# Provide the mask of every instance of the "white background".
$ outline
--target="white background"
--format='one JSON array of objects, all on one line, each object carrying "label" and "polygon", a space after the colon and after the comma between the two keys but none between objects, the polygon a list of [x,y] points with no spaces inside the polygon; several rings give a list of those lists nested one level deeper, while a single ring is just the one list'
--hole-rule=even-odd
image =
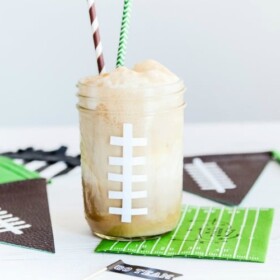
[{"label": "white background", "polygon": [[[222,121],[267,121],[280,119],[280,53],[280,0],[134,0],[126,64],[131,67],[135,62],[148,58],[157,59],[183,78],[188,87],[186,118],[189,122]],[[78,120],[75,105],[76,82],[79,78],[97,73],[86,0],[25,0],[21,1],[0,1],[0,125],[31,125],[76,124]],[[107,68],[112,69],[115,65],[123,0],[96,0]]]}]

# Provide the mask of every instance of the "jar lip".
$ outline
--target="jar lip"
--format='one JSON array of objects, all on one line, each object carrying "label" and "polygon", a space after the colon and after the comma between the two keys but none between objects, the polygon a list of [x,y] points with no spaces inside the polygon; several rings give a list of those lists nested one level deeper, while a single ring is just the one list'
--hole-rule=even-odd
[{"label": "jar lip", "polygon": [[[155,96],[151,94],[147,94],[145,95],[138,95],[124,98],[124,100],[128,101],[131,100],[143,99],[144,98],[147,100],[157,98],[160,96]],[[175,91],[169,92],[171,93],[167,93],[160,95],[163,97],[173,96],[176,95],[181,94],[186,91],[186,87],[184,85],[183,87]],[[86,100],[95,99],[99,97],[95,96],[94,96],[83,94],[82,95],[79,91],[76,95],[78,98]],[[105,95],[107,96],[102,96],[102,100],[111,99],[112,97],[113,96]],[[141,87],[140,90],[142,89]]]},{"label": "jar lip", "polygon": [[128,87],[126,84],[120,85],[115,86],[113,85],[100,86],[92,84],[88,84],[85,82],[86,78],[82,78],[84,79],[80,79],[76,85],[77,88],[83,87],[88,88],[96,88],[94,89],[101,88],[113,90],[120,90],[125,88],[126,89],[155,89],[167,87],[171,87],[173,86],[181,83],[184,84],[183,80],[180,78],[177,80],[173,82],[168,83],[164,83],[155,85],[144,85],[142,86],[130,84]]}]

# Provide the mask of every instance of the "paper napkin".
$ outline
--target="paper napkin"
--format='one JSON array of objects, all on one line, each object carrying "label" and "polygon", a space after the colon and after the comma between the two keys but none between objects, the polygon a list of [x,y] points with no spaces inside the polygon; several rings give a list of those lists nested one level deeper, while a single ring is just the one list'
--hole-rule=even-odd
[{"label": "paper napkin", "polygon": [[262,172],[268,162],[272,160],[272,152],[265,152],[263,153],[241,154],[211,155],[207,156],[185,157],[184,160],[184,180],[183,187],[184,191],[190,192],[209,199],[228,205],[239,205],[241,202],[253,186],[255,182]]},{"label": "paper napkin", "polygon": [[141,241],[133,241],[127,242],[104,240],[96,247],[95,252],[100,252],[141,255],[165,257],[185,257],[232,260],[241,261],[264,262],[268,246],[273,217],[273,209],[247,208],[222,208],[198,207],[186,206],[182,212],[181,218],[176,229],[171,232],[161,236],[160,238]]},{"label": "paper napkin", "polygon": [[5,183],[30,179],[38,178],[41,176],[36,172],[34,172],[27,169],[24,166],[14,163],[14,161],[6,157],[1,156],[0,159],[0,184]]},{"label": "paper napkin", "polygon": [[33,179],[31,180],[27,180],[0,184],[0,242],[51,252],[55,252],[53,235],[46,189],[46,179]]}]

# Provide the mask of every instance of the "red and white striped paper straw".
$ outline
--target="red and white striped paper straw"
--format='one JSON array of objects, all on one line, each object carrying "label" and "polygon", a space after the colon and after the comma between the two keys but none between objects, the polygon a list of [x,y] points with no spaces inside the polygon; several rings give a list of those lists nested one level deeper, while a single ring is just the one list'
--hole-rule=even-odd
[{"label": "red and white striped paper straw", "polygon": [[93,39],[95,48],[96,55],[98,68],[99,74],[105,73],[106,72],[105,68],[105,64],[103,54],[103,50],[100,35],[99,28],[99,24],[96,13],[95,2],[94,0],[86,0],[88,1],[89,9],[90,20],[92,28]]}]

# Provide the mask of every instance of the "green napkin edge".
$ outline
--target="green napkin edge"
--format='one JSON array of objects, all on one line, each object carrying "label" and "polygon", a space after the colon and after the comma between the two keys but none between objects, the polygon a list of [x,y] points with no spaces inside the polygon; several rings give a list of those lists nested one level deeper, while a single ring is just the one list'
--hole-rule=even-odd
[{"label": "green napkin edge", "polygon": [[280,163],[280,151],[274,150],[272,152],[271,150],[272,157],[273,159],[279,163]]},{"label": "green napkin edge", "polygon": [[0,156],[0,168],[4,168],[9,171],[10,171],[11,175],[10,177],[4,177],[6,178],[1,177],[1,173],[0,176],[0,184],[25,180],[28,179],[32,179],[41,178],[40,174],[34,171],[31,171],[25,168],[23,165],[17,164],[11,159],[6,157]]},{"label": "green napkin edge", "polygon": [[266,232],[265,239],[264,238],[260,240],[260,239],[257,241],[261,242],[261,247],[262,245],[263,249],[261,253],[259,262],[264,263],[266,260],[267,255],[271,238],[271,233],[273,225],[273,222],[275,214],[275,209],[273,208],[259,208],[264,210],[265,209],[269,211],[269,213],[268,213],[265,221],[263,224],[263,228],[269,227]]}]

